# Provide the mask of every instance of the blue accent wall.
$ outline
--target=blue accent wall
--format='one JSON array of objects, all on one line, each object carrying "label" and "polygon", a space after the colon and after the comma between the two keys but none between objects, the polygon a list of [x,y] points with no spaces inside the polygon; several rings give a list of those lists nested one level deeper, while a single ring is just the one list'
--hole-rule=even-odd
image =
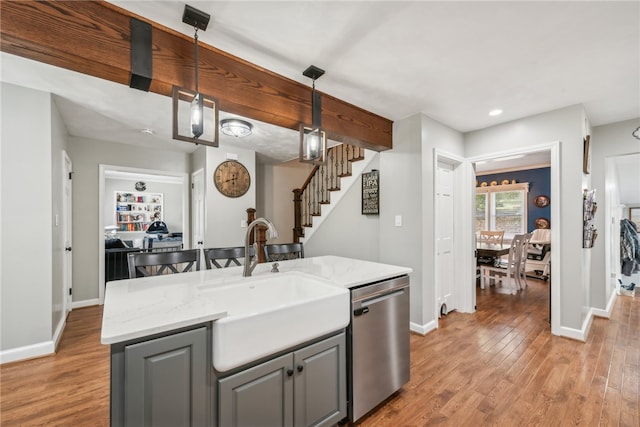
[{"label": "blue accent wall", "polygon": [[[537,207],[534,202],[535,198],[540,195],[544,195],[550,197],[550,167],[541,168],[485,175],[477,175],[478,186],[484,181],[488,184],[493,181],[500,183],[505,179],[511,182],[514,178],[517,183],[529,182],[529,190],[527,204],[528,232],[534,231],[535,227],[534,220],[541,217],[550,220],[550,205],[543,208]],[[556,201],[550,200],[550,204]]]}]

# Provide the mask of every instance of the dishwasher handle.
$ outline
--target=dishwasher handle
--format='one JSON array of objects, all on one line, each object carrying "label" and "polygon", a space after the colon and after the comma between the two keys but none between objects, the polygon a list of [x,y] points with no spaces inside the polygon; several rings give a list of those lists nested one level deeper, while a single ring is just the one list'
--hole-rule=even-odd
[{"label": "dishwasher handle", "polygon": [[391,292],[381,293],[372,295],[368,298],[361,299],[361,306],[366,307],[370,306],[401,295],[405,292],[405,288],[397,290]]}]

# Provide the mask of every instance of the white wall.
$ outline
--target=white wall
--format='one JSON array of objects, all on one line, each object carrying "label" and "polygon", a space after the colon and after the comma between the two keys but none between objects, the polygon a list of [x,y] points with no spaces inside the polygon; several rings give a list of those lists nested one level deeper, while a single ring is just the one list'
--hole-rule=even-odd
[{"label": "white wall", "polygon": [[[204,247],[222,247],[243,246],[246,231],[246,227],[241,227],[241,221],[246,220],[247,216],[246,209],[251,208],[256,208],[256,171],[255,152],[238,148],[231,150],[227,148],[218,148],[206,147],[205,196],[206,201],[205,226],[205,236]],[[237,160],[245,166],[249,172],[251,180],[250,187],[246,194],[237,198],[230,198],[223,195],[216,189],[213,180],[215,170],[219,164],[226,160],[227,153],[237,155]]]},{"label": "white wall", "polygon": [[[362,193],[361,180],[359,176],[338,203],[321,223],[317,220],[313,227],[318,227],[309,239],[304,242],[305,257],[328,255],[334,255],[377,262],[379,258],[379,215],[362,215]],[[380,169],[379,156],[375,155],[364,172],[369,172],[373,169]],[[385,174],[381,171],[380,181],[385,179]],[[384,202],[381,202],[381,209],[385,209]],[[394,179],[389,174],[386,179]],[[381,198],[385,196],[381,193]]]},{"label": "white wall", "polygon": [[[610,244],[610,240],[614,240],[614,246],[619,246],[619,213],[616,206],[605,206],[605,190],[609,184],[606,179],[606,166],[607,159],[612,159],[616,157],[640,152],[640,142],[632,136],[632,132],[640,125],[640,118],[636,119],[594,127],[592,131],[591,145],[592,149],[591,168],[591,185],[598,190],[598,200],[599,208],[595,217],[595,224],[600,233],[592,252],[590,297],[592,306],[598,309],[606,310],[612,287],[615,283],[615,278],[607,277],[605,256],[606,246]],[[639,186],[639,182],[625,184]],[[613,218],[614,227],[609,227]]]},{"label": "white wall", "polygon": [[585,116],[583,106],[573,106],[537,115],[465,134],[465,156],[470,157],[500,152],[510,149],[529,147],[560,140],[560,194],[551,194],[552,203],[560,203],[560,218],[552,219],[552,227],[560,228],[561,238],[560,267],[560,277],[554,277],[551,285],[560,287],[560,325],[575,330],[582,330],[588,309],[584,304],[584,299],[588,294],[588,283],[584,283],[583,274],[587,266],[583,265],[582,232],[582,200],[583,178],[582,170],[583,136],[585,129]]},{"label": "white wall", "polygon": [[436,229],[438,225],[435,221],[435,205],[436,198],[435,177],[436,171],[434,165],[435,149],[444,150],[454,155],[463,156],[464,152],[464,140],[462,134],[425,115],[421,115],[422,162],[421,166],[422,194],[420,202],[420,215],[423,228],[422,237],[422,269],[423,273],[422,284],[423,288],[422,307],[422,326],[426,327],[430,322],[436,322],[436,289],[435,285],[436,279]]},{"label": "white wall", "polygon": [[6,350],[34,346],[35,355],[53,351],[52,339],[52,234],[52,125],[51,94],[2,83],[1,104],[0,186],[1,190],[0,215],[0,325],[2,361],[6,361]]},{"label": "white wall", "polygon": [[[435,301],[434,226],[434,149],[438,148],[459,156],[464,155],[463,135],[422,114],[417,114],[402,120],[396,121],[393,128],[393,149],[380,153],[380,183],[381,201],[379,253],[381,262],[412,267],[413,271],[411,275],[411,322],[425,329],[431,328],[435,319]],[[402,226],[397,228],[394,224],[396,215],[402,216]]]},{"label": "white wall", "polygon": [[313,169],[313,165],[306,163],[301,163],[297,159],[277,165],[264,164],[257,167],[256,200],[257,217],[265,217],[273,222],[279,234],[278,238],[269,240],[269,243],[288,243],[293,242],[294,215],[293,190],[301,187]]},{"label": "white wall", "polygon": [[98,237],[99,233],[99,199],[99,164],[116,166],[173,172],[190,173],[190,155],[183,152],[152,150],[127,144],[120,144],[75,137],[70,137],[69,154],[74,166],[73,186],[73,302],[97,299],[99,295],[98,261],[104,254],[100,253]]}]

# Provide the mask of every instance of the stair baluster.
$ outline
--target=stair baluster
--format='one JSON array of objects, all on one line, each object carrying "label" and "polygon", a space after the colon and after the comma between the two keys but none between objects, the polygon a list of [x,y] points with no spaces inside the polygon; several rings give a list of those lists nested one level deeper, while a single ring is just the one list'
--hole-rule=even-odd
[{"label": "stair baluster", "polygon": [[326,164],[315,166],[301,188],[293,190],[294,196],[294,218],[293,241],[298,243],[304,235],[304,228],[313,226],[313,216],[321,216],[321,204],[330,204],[330,192],[340,190],[340,177],[351,176],[352,172],[351,162],[364,159],[364,149],[346,144],[341,144],[328,149]]}]

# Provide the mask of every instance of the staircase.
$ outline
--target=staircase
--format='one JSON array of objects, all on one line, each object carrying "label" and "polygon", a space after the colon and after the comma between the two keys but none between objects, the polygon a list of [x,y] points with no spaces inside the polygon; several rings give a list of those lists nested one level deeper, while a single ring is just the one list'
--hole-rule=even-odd
[{"label": "staircase", "polygon": [[311,173],[301,188],[293,190],[294,194],[294,242],[299,242],[304,236],[304,227],[313,227],[313,217],[321,215],[321,206],[330,203],[330,193],[341,189],[340,184],[341,178],[352,176],[352,162],[364,160],[365,149],[347,144],[340,144],[328,150],[325,164],[315,166]]}]

